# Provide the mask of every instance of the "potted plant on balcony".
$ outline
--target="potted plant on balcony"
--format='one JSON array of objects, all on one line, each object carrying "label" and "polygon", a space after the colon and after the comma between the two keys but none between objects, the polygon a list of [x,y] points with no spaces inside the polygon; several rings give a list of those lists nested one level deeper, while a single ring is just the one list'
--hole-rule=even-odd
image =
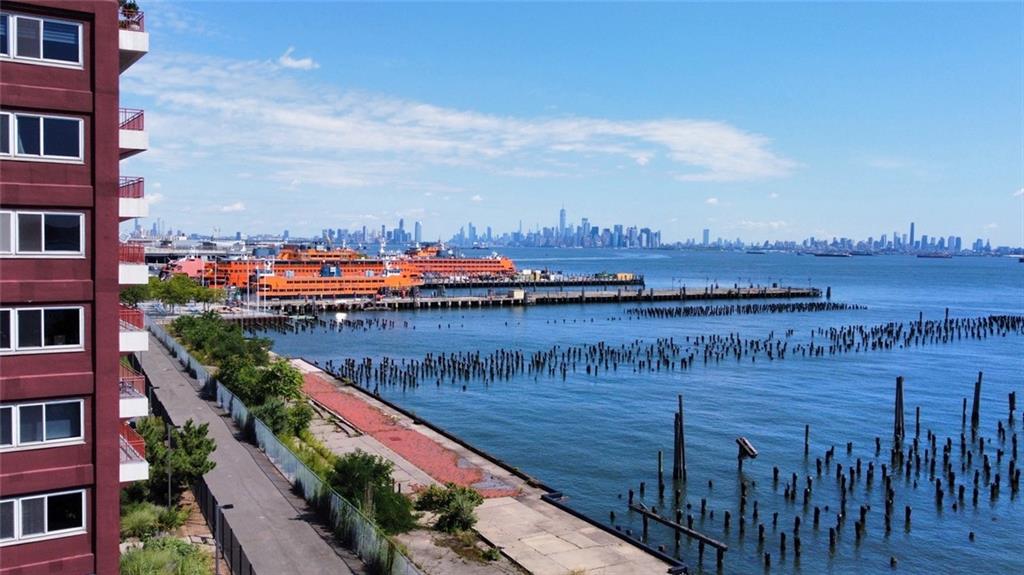
[{"label": "potted plant on balcony", "polygon": [[136,17],[138,16],[139,10],[138,4],[133,0],[119,0],[119,4],[122,17],[121,23],[121,27],[131,30],[139,30],[140,26]]}]

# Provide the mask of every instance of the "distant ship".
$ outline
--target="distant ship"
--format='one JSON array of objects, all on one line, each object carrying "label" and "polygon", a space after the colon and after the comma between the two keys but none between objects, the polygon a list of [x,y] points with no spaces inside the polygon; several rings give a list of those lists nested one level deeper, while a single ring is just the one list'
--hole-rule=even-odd
[{"label": "distant ship", "polygon": [[816,252],[812,254],[816,257],[846,258],[852,257],[850,253],[846,252]]},{"label": "distant ship", "polygon": [[871,256],[875,255],[871,252],[867,251],[852,251],[851,254],[853,256]]},{"label": "distant ship", "polygon": [[951,259],[953,255],[946,253],[925,253],[923,254],[917,254],[917,258],[934,259]]},{"label": "distant ship", "polygon": [[765,255],[766,253],[765,251],[761,250],[747,250],[746,252],[747,254],[760,255]]}]

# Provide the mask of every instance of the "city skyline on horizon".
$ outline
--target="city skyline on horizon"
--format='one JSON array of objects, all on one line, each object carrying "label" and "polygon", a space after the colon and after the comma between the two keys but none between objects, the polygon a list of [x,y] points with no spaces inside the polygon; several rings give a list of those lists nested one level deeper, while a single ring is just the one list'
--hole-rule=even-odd
[{"label": "city skyline on horizon", "polygon": [[[269,4],[229,5],[150,2],[154,54],[124,75],[122,103],[146,109],[152,152],[126,162],[126,169],[146,174],[152,217],[189,222],[197,228],[315,235],[322,227],[374,227],[402,218],[430,222],[430,237],[449,237],[468,221],[486,222],[499,230],[548,225],[561,205],[584,206],[593,222],[632,221],[662,231],[665,242],[684,241],[709,226],[723,237],[779,240],[803,237],[868,237],[917,221],[921,229],[950,230],[965,238],[989,237],[994,245],[1024,245],[1024,183],[1018,165],[1022,122],[1019,21],[1024,12],[1018,5],[953,6],[885,5],[765,5],[402,6],[323,3],[324,18],[315,23]],[[585,17],[590,28],[564,31],[557,23]],[[744,30],[744,41],[724,41],[735,28]]]},{"label": "city skyline on horizon", "polygon": [[[277,238],[284,241],[293,240],[331,243],[378,244],[383,237],[385,243],[403,245],[442,243],[465,247],[476,245],[552,247],[615,247],[619,248],[702,247],[752,247],[789,245],[793,247],[838,243],[852,248],[862,243],[872,249],[911,252],[935,252],[982,251],[990,249],[1008,249],[1015,252],[1024,249],[1024,244],[999,244],[984,236],[970,236],[948,231],[940,233],[918,227],[915,221],[908,222],[904,227],[866,236],[792,237],[772,240],[738,236],[725,237],[711,228],[703,228],[693,235],[678,239],[662,238],[662,230],[639,224],[592,222],[586,215],[572,221],[564,205],[558,212],[557,224],[525,226],[521,220],[515,230],[497,229],[485,222],[464,222],[453,235],[434,237],[424,232],[423,221],[401,218],[374,226],[340,227],[325,227],[314,233],[296,234],[290,229],[250,232],[217,230],[219,234],[177,228],[158,218],[146,229],[137,222],[133,229],[135,237],[175,235],[175,231],[194,237],[225,239]],[[581,238],[591,235],[598,237],[603,235],[605,239],[589,244]]]}]

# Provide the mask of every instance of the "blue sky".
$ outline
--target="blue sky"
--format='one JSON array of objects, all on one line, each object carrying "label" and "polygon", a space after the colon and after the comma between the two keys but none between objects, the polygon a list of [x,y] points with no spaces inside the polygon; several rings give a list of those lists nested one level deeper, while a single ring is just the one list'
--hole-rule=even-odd
[{"label": "blue sky", "polygon": [[122,173],[146,176],[152,216],[189,231],[317,233],[321,228],[393,227],[399,217],[422,221],[427,238],[448,237],[467,221],[501,230],[555,225],[563,203],[572,221],[584,216],[600,226],[641,224],[662,230],[667,241],[698,237],[705,226],[716,236],[753,240],[890,234],[916,221],[918,234],[991,238],[993,244],[1021,244],[1024,203],[1024,11],[1020,3],[988,4],[471,4],[393,4],[148,1],[143,5],[151,52],[121,77],[122,106],[145,108],[152,149],[124,163]]}]

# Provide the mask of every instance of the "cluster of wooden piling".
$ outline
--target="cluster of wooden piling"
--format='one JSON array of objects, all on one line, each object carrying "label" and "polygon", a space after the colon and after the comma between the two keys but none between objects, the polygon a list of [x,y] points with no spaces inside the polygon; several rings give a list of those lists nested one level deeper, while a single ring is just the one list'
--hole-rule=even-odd
[{"label": "cluster of wooden piling", "polygon": [[[927,429],[922,440],[919,407],[914,410],[913,437],[905,426],[904,377],[896,379],[892,438],[888,458],[882,453],[882,437],[875,437],[872,456],[867,462],[858,457],[846,467],[836,460],[836,445],[830,445],[814,462],[815,474],[802,477],[796,471],[785,477],[777,466],[772,468],[771,485],[776,494],[781,484],[783,501],[798,506],[792,518],[791,529],[777,532],[778,556],[785,558],[789,552],[798,560],[803,550],[801,530],[806,522],[815,531],[828,528],[828,552],[835,553],[848,529],[855,546],[870,536],[868,525],[872,506],[866,501],[853,510],[848,500],[858,484],[870,491],[879,472],[883,498],[882,535],[888,537],[897,521],[897,488],[916,489],[923,485],[922,476],[933,486],[936,507],[943,508],[946,496],[953,501],[948,505],[954,512],[967,506],[967,489],[971,490],[971,505],[978,507],[980,496],[986,492],[992,502],[999,498],[1002,485],[1011,491],[1011,501],[1019,492],[1018,438],[1013,429],[1016,424],[1016,391],[1008,395],[1008,417],[996,422],[996,437],[986,438],[980,436],[982,372],[974,383],[974,400],[968,428],[965,397],[959,447],[960,455],[959,470],[953,458],[953,438],[948,437],[940,444],[937,434]],[[658,451],[658,506],[650,506],[643,501],[646,495],[646,483],[640,481],[638,497],[632,488],[628,490],[627,509],[640,515],[642,524],[641,541],[648,542],[651,521],[672,529],[677,557],[680,551],[680,537],[685,536],[698,542],[698,564],[702,565],[705,545],[711,545],[718,553],[717,565],[720,571],[727,545],[707,534],[694,529],[694,506],[682,499],[680,485],[686,482],[682,429],[682,398],[680,394],[678,411],[674,415],[674,499],[666,500],[662,451]],[[721,528],[725,535],[732,533],[732,516],[738,517],[738,538],[743,539],[747,532],[749,506],[752,510],[749,523],[756,526],[758,551],[765,569],[771,569],[772,554],[766,533],[769,526],[774,533],[779,527],[779,512],[763,519],[758,499],[748,506],[748,485],[755,484],[745,476],[741,479],[738,509],[725,509]],[[823,482],[831,482],[839,493],[838,501],[815,501],[814,487]],[[699,512],[702,525],[715,520],[715,510],[709,508],[707,498],[701,498]],[[913,513],[912,505],[904,504],[902,509],[903,529],[910,533]],[[805,424],[803,456],[807,461],[811,453],[810,426]],[[1005,456],[1009,459],[1006,479],[1000,476],[999,468]],[[847,458],[854,458],[854,444],[848,441],[844,446]],[[994,463],[987,453],[996,443]],[[668,513],[658,513],[661,504],[671,509]],[[612,525],[617,524],[614,510],[610,515]],[[896,557],[889,557],[890,566],[897,565]],[[974,542],[976,536],[972,530],[969,539]]]},{"label": "cluster of wooden piling", "polygon": [[[811,333],[810,354],[819,356],[843,353],[869,351],[948,343],[965,339],[982,340],[992,337],[1001,337],[1011,334],[1024,335],[1024,316],[994,315],[980,317],[950,319],[947,308],[945,319],[924,321],[922,313],[917,321],[905,322],[892,322],[868,327],[860,325],[829,328],[819,328]],[[825,340],[820,344],[815,342],[815,337]]]},{"label": "cluster of wooden piling", "polygon": [[773,330],[764,338],[743,338],[737,333],[663,338],[648,343],[641,339],[615,346],[604,343],[570,346],[557,345],[532,353],[517,349],[502,348],[489,353],[478,351],[427,354],[421,359],[398,359],[385,356],[327,362],[325,368],[337,377],[349,380],[367,389],[385,386],[418,387],[422,381],[464,386],[473,380],[488,384],[521,376],[567,379],[569,374],[583,373],[596,378],[602,373],[617,372],[622,368],[638,373],[688,371],[699,360],[705,365],[729,360],[754,362],[758,357],[773,361],[791,355],[818,357],[875,350],[879,351],[902,347],[1024,333],[1024,316],[987,316],[932,322],[890,323],[872,327],[860,326],[816,329],[808,343],[793,343],[794,330],[786,330],[780,338]]},{"label": "cluster of wooden piling", "polygon": [[647,318],[666,319],[688,317],[712,317],[738,315],[771,314],[860,310],[867,309],[865,306],[854,304],[823,302],[798,302],[791,303],[746,304],[742,305],[714,305],[658,307],[633,307],[626,310],[627,315]]},{"label": "cluster of wooden piling", "polygon": [[251,324],[243,324],[243,328],[253,334],[261,332],[272,332],[281,334],[320,333],[326,334],[347,331],[357,331],[361,332],[393,330],[398,328],[415,330],[417,328],[407,320],[403,321],[379,317],[362,317],[338,319],[334,318],[325,319],[317,316],[304,316],[288,317],[280,316],[277,320]]}]

